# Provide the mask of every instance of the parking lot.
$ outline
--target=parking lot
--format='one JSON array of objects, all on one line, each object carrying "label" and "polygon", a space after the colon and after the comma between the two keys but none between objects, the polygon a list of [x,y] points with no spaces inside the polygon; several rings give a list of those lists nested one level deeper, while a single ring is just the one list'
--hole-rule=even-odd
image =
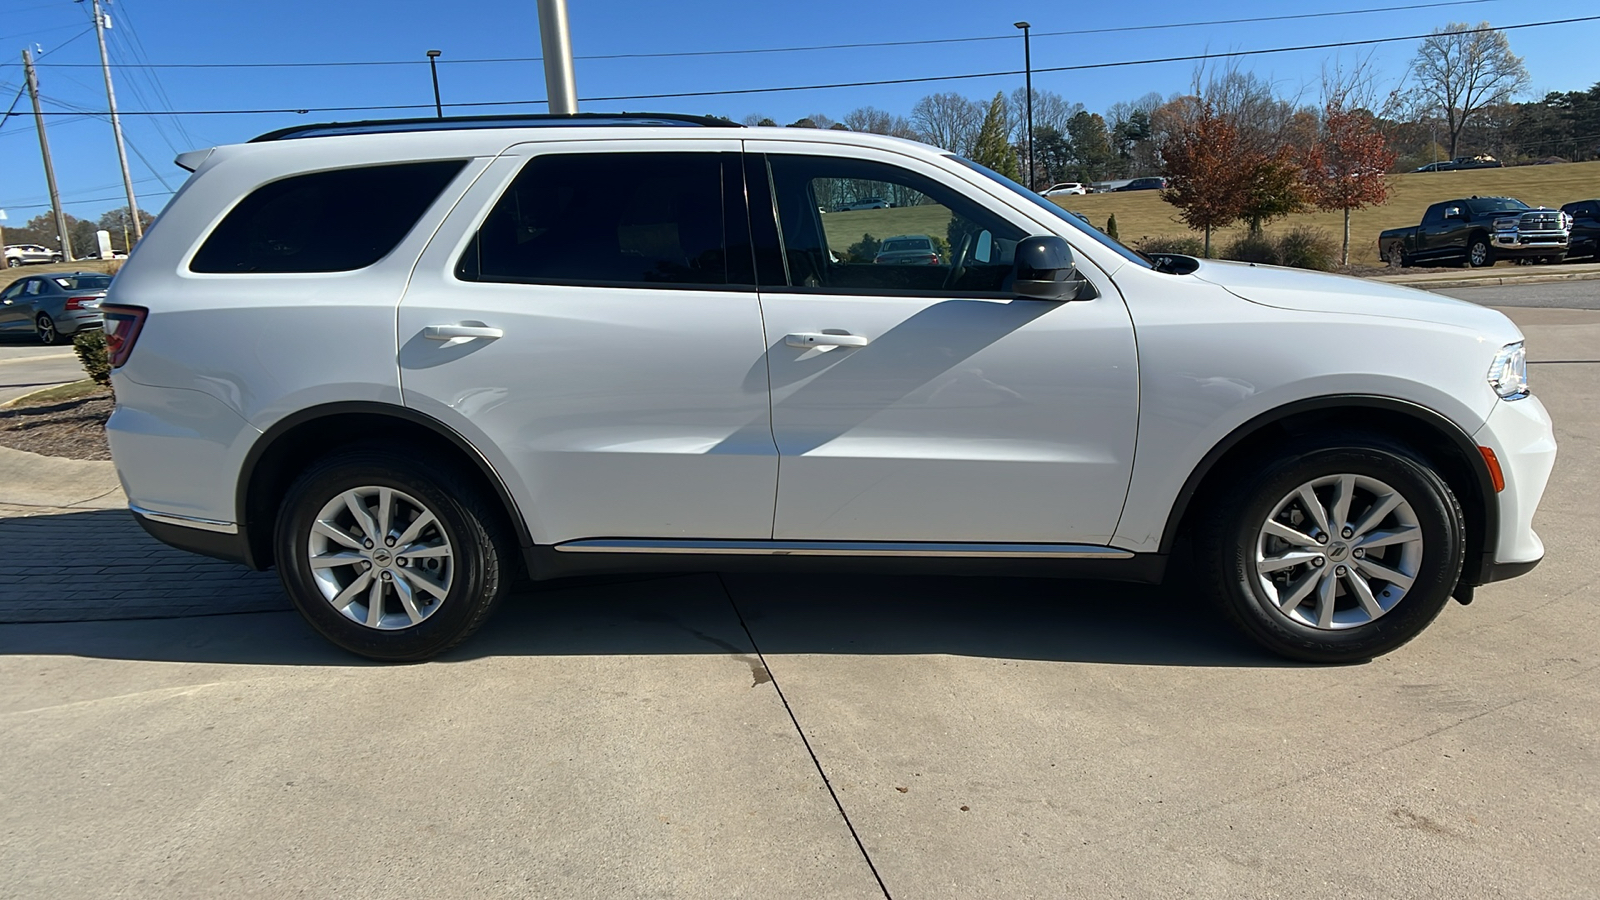
[{"label": "parking lot", "polygon": [[1590,289],[1566,286],[1578,302],[1507,309],[1527,334],[1533,386],[1555,417],[1562,452],[1536,522],[1549,555],[1528,577],[1482,588],[1468,608],[1452,603],[1421,638],[1387,657],[1348,667],[1299,666],[1265,655],[1210,614],[1189,583],[1158,588],[1049,580],[717,575],[595,580],[517,595],[475,639],[438,661],[410,666],[376,666],[333,649],[287,608],[273,578],[159,548],[106,499],[103,463],[72,469],[44,503],[14,454],[0,462],[0,624],[0,854],[0,894],[23,897],[496,897],[1593,897],[1600,880],[1600,620],[1595,603],[1600,530],[1593,513],[1600,467],[1600,325]]}]

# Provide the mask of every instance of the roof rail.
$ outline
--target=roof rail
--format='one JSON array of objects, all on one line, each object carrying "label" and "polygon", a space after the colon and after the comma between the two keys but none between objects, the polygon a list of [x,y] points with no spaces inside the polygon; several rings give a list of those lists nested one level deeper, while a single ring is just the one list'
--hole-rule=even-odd
[{"label": "roof rail", "polygon": [[269,132],[252,139],[250,143],[306,138],[350,135],[478,129],[574,126],[674,126],[743,127],[739,123],[716,117],[663,113],[624,113],[578,113],[570,115],[535,114],[368,120],[300,125]]}]

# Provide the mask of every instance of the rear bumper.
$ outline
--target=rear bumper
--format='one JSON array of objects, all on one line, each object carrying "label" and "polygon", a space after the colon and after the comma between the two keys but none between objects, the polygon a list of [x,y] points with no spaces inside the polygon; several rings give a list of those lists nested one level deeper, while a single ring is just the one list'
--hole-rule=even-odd
[{"label": "rear bumper", "polygon": [[179,524],[179,517],[167,516],[132,506],[130,510],[135,519],[146,532],[161,542],[178,549],[230,562],[242,564],[254,569],[260,568],[254,564],[246,535],[233,526],[217,527],[224,524],[196,520],[188,524]]}]

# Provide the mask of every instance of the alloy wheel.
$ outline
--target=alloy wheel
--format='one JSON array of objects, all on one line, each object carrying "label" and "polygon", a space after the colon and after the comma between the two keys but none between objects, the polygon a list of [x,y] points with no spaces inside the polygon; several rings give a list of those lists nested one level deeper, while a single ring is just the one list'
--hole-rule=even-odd
[{"label": "alloy wheel", "polygon": [[1419,573],[1425,544],[1418,518],[1410,503],[1390,485],[1370,476],[1337,473],[1305,482],[1279,501],[1258,531],[1253,558],[1254,576],[1276,614],[1302,626],[1329,632],[1365,626],[1393,610],[1407,595]]},{"label": "alloy wheel", "polygon": [[47,315],[40,315],[36,322],[37,334],[42,344],[53,345],[59,341],[59,333],[52,319]]},{"label": "alloy wheel", "polygon": [[311,528],[307,557],[313,581],[330,606],[347,618],[368,628],[387,631],[409,628],[431,617],[445,601],[455,577],[454,552],[436,514],[411,495],[391,487],[365,486],[344,491],[323,505]]}]

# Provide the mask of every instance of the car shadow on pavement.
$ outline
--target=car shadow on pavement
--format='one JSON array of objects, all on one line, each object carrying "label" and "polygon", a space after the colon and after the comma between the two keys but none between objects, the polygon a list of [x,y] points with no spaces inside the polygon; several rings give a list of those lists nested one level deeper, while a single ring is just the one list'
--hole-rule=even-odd
[{"label": "car shadow on pavement", "polygon": [[[1140,665],[1272,667],[1294,665],[1260,650],[1229,627],[1191,587],[1178,583],[1160,587],[1060,579],[983,577],[742,574],[709,573],[577,579],[547,583],[512,595],[481,632],[439,660],[448,664],[486,657],[695,654],[812,654],[885,655],[942,654],[1010,659]],[[0,519],[0,655],[65,655],[115,659],[255,665],[375,666],[338,649],[319,636],[290,607],[274,576],[168,549],[144,535],[124,510]],[[62,560],[82,560],[82,547],[116,548],[100,565],[62,565]]]}]

